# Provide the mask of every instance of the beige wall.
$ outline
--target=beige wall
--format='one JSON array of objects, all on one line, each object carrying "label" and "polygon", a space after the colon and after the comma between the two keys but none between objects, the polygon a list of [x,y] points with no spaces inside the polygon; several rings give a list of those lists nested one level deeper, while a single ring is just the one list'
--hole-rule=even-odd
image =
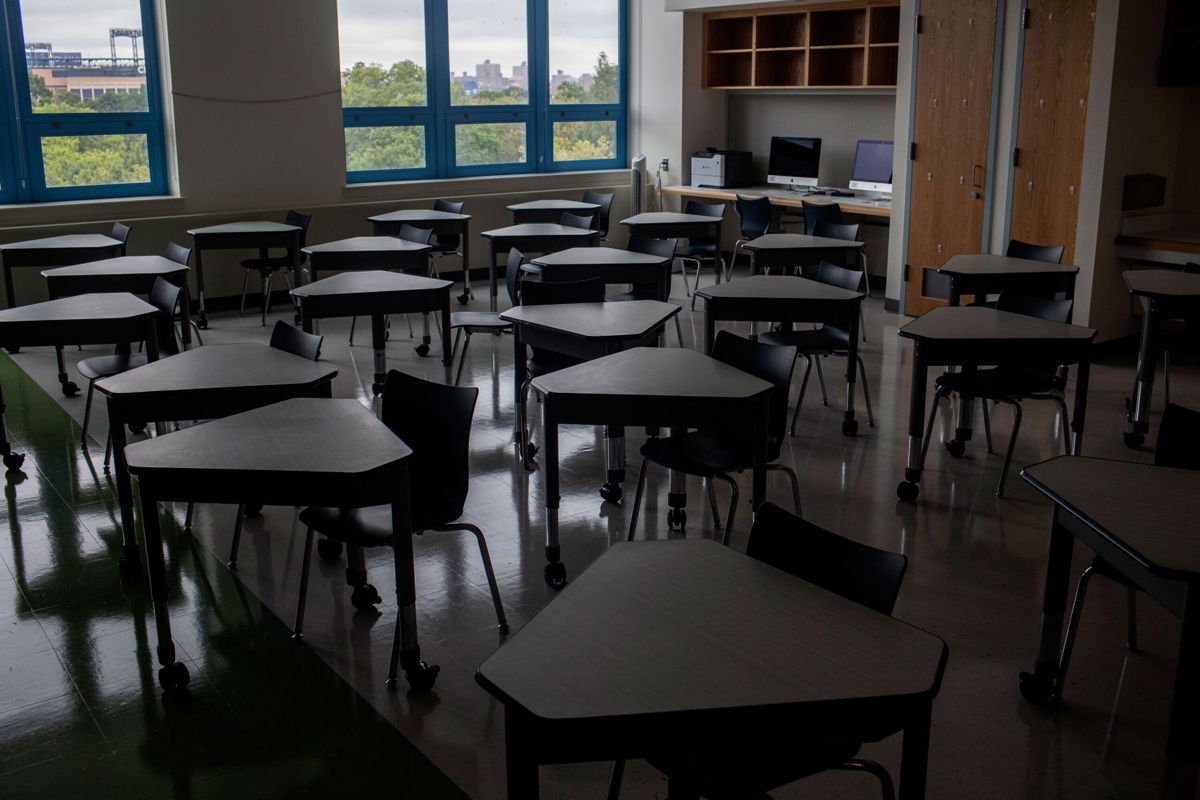
[{"label": "beige wall", "polygon": [[1179,141],[1174,179],[1173,202],[1173,210],[1180,213],[1191,214],[1200,214],[1200,102],[1196,102],[1195,91],[1188,90],[1189,101],[1182,103],[1180,118]]}]

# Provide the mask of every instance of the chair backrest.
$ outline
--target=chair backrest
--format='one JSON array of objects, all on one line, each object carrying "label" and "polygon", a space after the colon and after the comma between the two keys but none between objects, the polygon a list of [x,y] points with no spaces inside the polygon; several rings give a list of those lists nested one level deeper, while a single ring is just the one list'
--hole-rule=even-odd
[{"label": "chair backrest", "polygon": [[593,230],[593,215],[578,215],[566,212],[561,215],[560,225],[588,230]]},{"label": "chair backrest", "polygon": [[1198,470],[1200,466],[1200,411],[1173,404],[1167,404],[1161,417],[1154,455],[1154,464],[1162,466]]},{"label": "chair backrest", "polygon": [[[459,251],[461,236],[457,233],[442,233],[436,235],[432,243],[436,253],[448,254]],[[435,199],[432,210],[453,213],[462,213],[465,201],[452,201],[441,199]]]},{"label": "chair backrest", "polygon": [[111,238],[116,239],[124,245],[127,244],[128,239],[131,232],[131,226],[118,222],[114,222],[111,231]]},{"label": "chair backrest", "polygon": [[1064,246],[1034,245],[1015,239],[1011,239],[1006,250],[1006,256],[1040,261],[1050,263],[1060,263],[1064,251]]},{"label": "chair backrest", "polygon": [[380,416],[385,425],[413,450],[408,467],[411,514],[414,525],[441,525],[459,519],[462,515],[469,488],[469,440],[478,392],[476,387],[447,386],[393,370],[387,373]]},{"label": "chair backrest", "polygon": [[859,224],[843,224],[819,219],[814,226],[812,235],[847,241],[858,241]]},{"label": "chair backrest", "polygon": [[735,206],[740,218],[740,231],[742,239],[754,239],[766,234],[772,223],[774,212],[770,199],[766,197],[751,197],[736,195]]},{"label": "chair backrest", "polygon": [[667,258],[673,256],[679,241],[673,238],[667,239],[658,239],[638,234],[631,234],[628,240],[627,249],[632,252],[652,255]]},{"label": "chair backrest", "polygon": [[277,320],[272,331],[268,346],[314,361],[319,359],[323,336],[309,333],[288,324],[281,320]]},{"label": "chair backrest", "polygon": [[433,207],[433,210],[438,211],[452,213],[461,213],[465,203],[462,201],[451,201],[443,199],[435,199]]},{"label": "chair backrest", "polygon": [[804,219],[805,233],[809,235],[816,235],[814,231],[817,223],[823,221],[836,224],[842,223],[842,214],[840,206],[835,203],[813,203],[802,200],[802,206]]},{"label": "chair backrest", "polygon": [[604,193],[586,189],[581,198],[582,202],[600,204],[600,209],[596,212],[597,228],[601,238],[606,238],[609,230],[609,223],[611,207],[615,193]]},{"label": "chair backrest", "polygon": [[843,597],[884,614],[891,615],[906,570],[907,559],[904,555],[880,549],[851,540],[823,529],[792,514],[767,501],[759,507],[749,537],[746,554]]},{"label": "chair backrest", "polygon": [[724,218],[726,203],[707,204],[696,200],[689,200],[685,204],[683,213]]},{"label": "chair backrest", "polygon": [[603,277],[596,277],[583,280],[559,282],[529,281],[522,281],[519,290],[521,304],[530,306],[569,303],[605,302],[605,285]]},{"label": "chair backrest", "polygon": [[400,239],[420,244],[428,244],[432,235],[432,229],[428,228],[422,228],[404,223],[401,227],[399,234]]},{"label": "chair backrest", "polygon": [[175,321],[183,288],[159,276],[152,285],[148,300],[159,312],[155,318],[156,333],[158,340],[158,357],[165,357],[179,353],[179,347],[176,337]]},{"label": "chair backrest", "polygon": [[775,387],[770,400],[769,421],[769,446],[768,461],[778,459],[780,446],[784,438],[787,421],[787,405],[793,367],[797,356],[797,347],[791,346],[765,344],[743,338],[723,330],[718,332],[713,345],[712,357],[770,383]]},{"label": "chair backrest", "polygon": [[307,232],[313,215],[306,215],[294,210],[289,210],[285,218],[285,224],[295,226],[301,228],[300,237],[301,248],[306,246],[306,242]]},{"label": "chair backrest", "polygon": [[1002,292],[999,296],[996,303],[996,309],[1035,317],[1046,320],[1065,323],[1069,320],[1073,304],[1073,299],[1057,300],[1034,296],[1016,294],[1011,292]]},{"label": "chair backrest", "polygon": [[515,307],[520,304],[519,286],[521,279],[521,267],[524,260],[523,253],[514,247],[508,253],[506,264],[506,286],[510,304]]},{"label": "chair backrest", "polygon": [[813,275],[813,279],[820,282],[852,291],[859,291],[862,285],[864,277],[863,271],[851,269],[822,260],[819,264],[816,271]]},{"label": "chair backrest", "polygon": [[191,248],[186,248],[174,242],[168,242],[164,255],[164,257],[170,260],[186,266],[189,262],[191,253]]}]

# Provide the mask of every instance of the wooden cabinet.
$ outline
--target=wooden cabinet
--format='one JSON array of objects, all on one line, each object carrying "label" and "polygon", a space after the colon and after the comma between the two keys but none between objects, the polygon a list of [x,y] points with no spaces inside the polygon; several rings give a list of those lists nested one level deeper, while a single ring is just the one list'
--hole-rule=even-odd
[{"label": "wooden cabinet", "polygon": [[705,14],[703,88],[737,89],[752,88],[894,88],[896,84],[900,10],[898,0],[859,0],[800,11],[775,7]]}]

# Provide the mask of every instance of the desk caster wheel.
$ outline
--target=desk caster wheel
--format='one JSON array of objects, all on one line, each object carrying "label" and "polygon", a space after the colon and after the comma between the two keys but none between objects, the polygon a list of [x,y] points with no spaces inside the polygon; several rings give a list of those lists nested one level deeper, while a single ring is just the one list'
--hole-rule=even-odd
[{"label": "desk caster wheel", "polygon": [[1144,434],[1133,432],[1126,432],[1124,435],[1124,442],[1127,447],[1138,448],[1144,444],[1145,438]]},{"label": "desk caster wheel", "polygon": [[560,589],[564,587],[566,583],[566,575],[565,564],[562,562],[553,562],[545,564],[544,571],[544,577],[546,582],[551,588]]},{"label": "desk caster wheel", "polygon": [[322,538],[317,541],[317,550],[321,559],[325,561],[335,561],[339,559],[343,550],[342,542],[335,539]]},{"label": "desk caster wheel", "polygon": [[962,458],[965,454],[965,442],[957,439],[953,439],[945,443],[945,449],[953,458]]},{"label": "desk caster wheel", "polygon": [[858,432],[859,426],[857,420],[844,420],[842,424],[842,432],[844,436],[856,436]]},{"label": "desk caster wheel", "polygon": [[144,435],[148,424],[144,422],[136,422],[134,423],[130,423],[126,426],[129,432],[134,435]]},{"label": "desk caster wheel", "polygon": [[608,483],[604,483],[599,491],[601,496],[606,502],[618,503],[622,499],[623,491],[620,484]]},{"label": "desk caster wheel", "polygon": [[686,526],[686,510],[682,508],[674,509],[668,509],[667,517],[668,529],[675,530],[683,531]]},{"label": "desk caster wheel", "polygon": [[255,503],[253,504],[246,504],[244,507],[244,515],[248,517],[256,516],[261,513],[263,506],[261,503]]},{"label": "desk caster wheel", "polygon": [[384,389],[384,384],[377,382],[373,382],[371,387],[373,396],[378,396],[382,394]]},{"label": "desk caster wheel", "polygon": [[429,356],[430,348],[429,344],[422,344],[418,345],[414,348],[418,356],[423,357]]},{"label": "desk caster wheel", "polygon": [[141,573],[140,561],[126,557],[120,557],[117,563],[119,576],[125,580],[133,580],[139,578]]},{"label": "desk caster wheel", "polygon": [[538,446],[528,443],[521,455],[523,467],[530,472],[536,468],[536,463],[535,458],[538,452]]},{"label": "desk caster wheel", "polygon": [[3,465],[10,470],[19,470],[23,465],[25,458],[25,454],[15,453],[9,453],[3,456]]},{"label": "desk caster wheel", "polygon": [[897,497],[902,501],[911,503],[916,501],[919,494],[919,488],[917,484],[905,481],[899,484],[896,491]]},{"label": "desk caster wheel", "polygon": [[202,330],[208,330],[208,321],[206,317],[200,317],[197,323],[197,327]]},{"label": "desk caster wheel", "polygon": [[73,397],[79,394],[79,386],[72,381],[68,381],[61,384],[61,392],[67,397]]},{"label": "desk caster wheel", "polygon": [[412,692],[423,693],[430,691],[433,687],[440,668],[436,665],[429,665],[424,661],[420,661],[415,668],[405,670],[405,677]]},{"label": "desk caster wheel", "polygon": [[375,605],[381,603],[382,599],[374,586],[369,583],[354,587],[351,598],[352,605],[359,611],[369,611],[374,610]]},{"label": "desk caster wheel", "polygon": [[1027,701],[1036,705],[1044,705],[1054,702],[1057,698],[1054,682],[1027,672],[1020,672],[1019,688],[1022,695]]},{"label": "desk caster wheel", "polygon": [[468,294],[464,292],[458,295],[457,299],[460,305],[466,305],[470,298]]},{"label": "desk caster wheel", "polygon": [[160,685],[169,694],[175,694],[184,691],[190,681],[190,675],[185,665],[181,662],[176,662],[168,666],[161,668],[158,674]]}]

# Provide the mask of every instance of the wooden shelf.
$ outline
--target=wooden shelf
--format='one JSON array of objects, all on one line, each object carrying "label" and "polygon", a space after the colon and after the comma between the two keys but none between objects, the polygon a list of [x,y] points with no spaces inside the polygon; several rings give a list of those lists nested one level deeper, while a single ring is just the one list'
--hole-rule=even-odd
[{"label": "wooden shelf", "polygon": [[760,49],[767,49],[785,47],[800,47],[806,45],[807,37],[808,14],[804,13],[761,14],[755,18],[755,48]]},{"label": "wooden shelf", "polygon": [[837,45],[862,45],[866,43],[866,8],[853,10],[817,12],[812,12],[810,20],[810,46]]},{"label": "wooden shelf", "polygon": [[792,51],[761,51],[755,54],[754,86],[771,88],[800,86],[805,84],[805,58],[802,50],[798,56]]}]

